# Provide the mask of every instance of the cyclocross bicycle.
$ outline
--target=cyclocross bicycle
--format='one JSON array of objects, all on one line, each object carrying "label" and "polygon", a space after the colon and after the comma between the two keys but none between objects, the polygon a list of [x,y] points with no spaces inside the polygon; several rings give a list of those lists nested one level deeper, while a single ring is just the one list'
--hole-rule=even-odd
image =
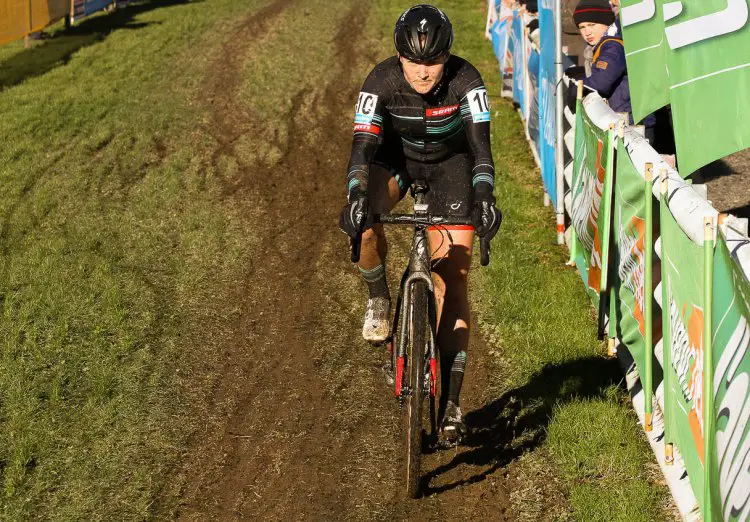
[{"label": "cyclocross bicycle", "polygon": [[[431,275],[431,259],[427,232],[428,228],[455,225],[472,225],[470,219],[431,215],[428,206],[424,201],[428,187],[424,181],[418,180],[410,187],[414,202],[414,214],[384,214],[374,216],[374,221],[386,224],[414,226],[414,232],[409,262],[401,281],[389,345],[395,395],[404,412],[406,453],[406,489],[408,497],[415,498],[420,494],[420,468],[425,424],[430,424],[430,441],[437,441],[437,426],[435,402],[437,389],[436,321],[437,315]],[[481,265],[486,266],[489,262],[490,247],[488,239],[480,238]],[[352,262],[359,260],[359,241],[352,241]],[[422,407],[429,397],[429,407],[427,411]]]}]

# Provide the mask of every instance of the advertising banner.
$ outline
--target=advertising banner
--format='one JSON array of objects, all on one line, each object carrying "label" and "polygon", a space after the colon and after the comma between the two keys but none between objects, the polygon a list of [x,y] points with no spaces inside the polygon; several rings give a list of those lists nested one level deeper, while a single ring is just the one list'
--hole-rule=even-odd
[{"label": "advertising banner", "polygon": [[[644,192],[645,180],[635,168],[622,140],[618,140],[616,164],[617,181],[614,186],[613,211],[615,247],[612,262],[615,263],[617,275],[614,279],[617,338],[627,346],[635,361],[639,371],[639,375],[644,376],[647,367],[645,339],[646,325],[644,298],[652,298],[653,289],[648,290],[644,287],[646,270],[645,257],[645,234],[647,225]],[[651,367],[654,371],[653,380],[655,388],[661,380],[660,365],[653,358]],[[661,316],[654,316],[654,324],[659,324]],[[653,342],[658,341],[658,336],[654,337]]]},{"label": "advertising banner", "polygon": [[539,4],[540,53],[539,74],[539,120],[540,138],[539,142],[541,170],[542,177],[545,190],[550,197],[551,201],[557,201],[555,153],[556,125],[555,87],[556,83],[555,48],[555,31],[554,4],[553,0],[542,0]]},{"label": "advertising banner", "polygon": [[73,12],[75,17],[80,17],[87,16],[105,8],[114,2],[114,0],[74,0],[73,7]]},{"label": "advertising banner", "polygon": [[662,0],[621,0],[621,18],[631,100],[634,121],[638,122],[653,112],[669,103],[669,90],[664,43],[664,24],[662,12]]},{"label": "advertising banner", "polygon": [[747,322],[750,317],[750,285],[738,263],[731,255],[724,237],[719,233],[714,259],[713,308],[714,326],[713,330],[714,412],[715,442],[716,454],[713,461],[718,469],[711,470],[711,485],[713,520],[734,521],[744,521],[750,519],[750,418],[750,327]]},{"label": "advertising banner", "polygon": [[665,407],[665,421],[670,438],[676,443],[682,455],[692,488],[700,506],[704,506],[704,440],[703,417],[704,399],[703,390],[704,368],[703,337],[704,326],[703,267],[703,249],[688,238],[676,221],[664,202],[662,202],[661,223],[662,253],[667,299],[669,323],[669,364],[663,370],[669,374],[665,377],[667,384],[664,395]]},{"label": "advertising banner", "polygon": [[0,45],[22,38],[30,33],[42,30],[51,23],[64,17],[69,11],[70,5],[69,0],[0,0]]},{"label": "advertising banner", "polygon": [[750,77],[750,30],[748,0],[684,0],[664,4],[665,34],[671,103],[678,160],[683,177],[710,162],[750,146]]},{"label": "advertising banner", "polygon": [[612,176],[614,155],[611,131],[602,131],[590,120],[579,99],[577,103],[574,166],[572,191],[572,225],[575,230],[578,243],[576,265],[594,303],[598,307],[601,276],[607,260],[602,260],[602,240],[600,231],[610,210],[602,207],[602,200],[607,201],[608,195],[604,194],[605,182],[608,176]]},{"label": "advertising banner", "polygon": [[540,125],[539,100],[539,53],[527,42],[528,47],[530,51],[527,64],[527,68],[529,95],[528,99],[530,103],[528,109],[527,125],[529,134],[538,157],[540,152]]},{"label": "advertising banner", "polygon": [[513,53],[513,99],[519,106],[525,118],[527,114],[525,85],[526,79],[525,74],[526,64],[524,38],[524,29],[522,16],[518,10],[513,10],[513,17],[511,37]]},{"label": "advertising banner", "polygon": [[506,62],[508,55],[510,35],[512,27],[513,13],[510,9],[500,4],[500,15],[490,28],[490,33],[492,40],[493,50],[498,61],[501,78],[510,64]]}]

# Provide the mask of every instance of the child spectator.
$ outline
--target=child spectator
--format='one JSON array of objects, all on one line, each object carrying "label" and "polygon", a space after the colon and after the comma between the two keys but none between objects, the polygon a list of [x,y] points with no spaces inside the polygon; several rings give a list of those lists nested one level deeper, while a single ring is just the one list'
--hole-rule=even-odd
[{"label": "child spectator", "polygon": [[[633,124],[633,120],[624,48],[621,34],[615,22],[615,14],[607,0],[581,0],[574,11],[573,19],[587,45],[584,51],[584,66],[585,70],[584,85],[589,88],[598,92],[600,96],[608,100],[610,107],[616,112],[629,114],[629,124]],[[653,144],[653,128],[656,120],[653,115],[649,115],[641,122],[646,128],[646,137]]]}]

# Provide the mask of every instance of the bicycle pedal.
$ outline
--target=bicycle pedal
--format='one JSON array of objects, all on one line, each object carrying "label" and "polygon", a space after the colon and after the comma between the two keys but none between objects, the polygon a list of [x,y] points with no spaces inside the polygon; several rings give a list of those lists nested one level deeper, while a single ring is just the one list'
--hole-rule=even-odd
[{"label": "bicycle pedal", "polygon": [[437,446],[442,449],[448,449],[455,448],[463,444],[465,437],[463,437],[458,433],[449,435],[441,432],[438,438]]}]

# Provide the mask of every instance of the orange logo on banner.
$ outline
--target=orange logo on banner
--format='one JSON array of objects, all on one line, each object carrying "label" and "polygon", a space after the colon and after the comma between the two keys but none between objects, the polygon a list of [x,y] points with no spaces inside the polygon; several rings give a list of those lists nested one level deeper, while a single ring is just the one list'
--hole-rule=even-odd
[{"label": "orange logo on banner", "polygon": [[596,170],[596,177],[595,193],[592,199],[592,208],[587,226],[594,231],[594,239],[588,273],[588,286],[598,293],[600,289],[602,262],[602,248],[600,235],[598,227],[598,218],[600,209],[606,171],[602,164],[603,146],[603,142],[599,139],[597,145]]},{"label": "orange logo on banner", "polygon": [[632,292],[634,304],[633,317],[638,323],[638,329],[645,338],[646,333],[646,322],[644,318],[645,303],[643,302],[644,294],[643,286],[646,231],[646,222],[637,216],[633,216],[628,226],[627,235],[624,230],[620,235],[620,242],[627,252],[620,268],[620,277],[626,288]]},{"label": "orange logo on banner", "polygon": [[[691,350],[690,351],[692,358],[689,371],[688,384],[693,405],[688,415],[689,424],[700,460],[704,462],[703,415],[704,404],[703,389],[703,342],[704,319],[702,310],[692,306],[692,312],[688,321],[687,332]],[[687,304],[683,310],[684,317]]]},{"label": "orange logo on banner", "polygon": [[[700,461],[704,461],[703,445],[704,439],[703,413],[704,409],[703,382],[704,373],[703,362],[703,342],[704,320],[703,310],[691,304],[685,304],[680,312],[677,308],[676,303],[672,297],[669,304],[670,312],[671,354],[670,359],[671,365],[675,372],[684,400],[691,405],[687,414],[690,430]],[[685,317],[689,310],[690,314],[685,327]]]}]

